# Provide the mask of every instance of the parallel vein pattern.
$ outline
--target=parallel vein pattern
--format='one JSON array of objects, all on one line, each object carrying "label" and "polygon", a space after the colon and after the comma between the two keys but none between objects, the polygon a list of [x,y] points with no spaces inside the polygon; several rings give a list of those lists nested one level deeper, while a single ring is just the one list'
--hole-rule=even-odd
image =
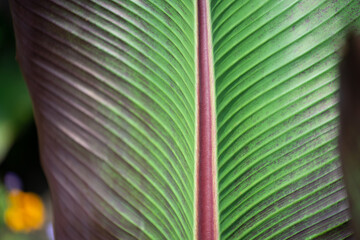
[{"label": "parallel vein pattern", "polygon": [[339,57],[337,53],[350,26],[360,26],[360,2],[356,0],[331,1],[327,0],[314,1],[310,0],[251,0],[213,0],[211,4],[216,90],[217,120],[220,233],[222,239],[303,239],[307,238],[338,239],[349,237],[352,233],[348,223],[350,217],[341,172],[337,149],[338,115],[337,109],[338,95],[338,72],[337,65]]},{"label": "parallel vein pattern", "polygon": [[18,58],[31,93],[36,113],[36,117],[41,144],[41,153],[45,170],[50,183],[54,201],[56,238],[63,239],[192,239],[194,234],[194,210],[195,120],[195,6],[194,0],[176,0],[172,1],[156,0],[128,1],[96,0],[33,0],[29,1],[13,0],[11,4],[17,38]]}]

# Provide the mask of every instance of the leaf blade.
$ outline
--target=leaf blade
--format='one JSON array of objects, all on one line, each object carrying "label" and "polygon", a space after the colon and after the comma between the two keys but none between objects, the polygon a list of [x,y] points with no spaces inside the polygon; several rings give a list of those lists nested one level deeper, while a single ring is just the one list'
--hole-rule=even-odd
[{"label": "leaf blade", "polygon": [[[326,1],[239,1],[212,1],[214,54],[217,103],[219,201],[221,238],[227,239],[260,239],[271,238],[280,239],[296,236],[302,238],[317,235],[349,220],[344,186],[339,186],[324,206],[310,201],[311,197],[301,202],[301,195],[291,193],[302,192],[309,196],[316,195],[320,189],[341,180],[342,176],[336,150],[337,124],[337,87],[334,83],[338,78],[337,68],[338,58],[336,53],[349,25],[360,26],[359,6],[356,1],[330,2]],[[303,204],[301,209],[296,208],[296,202]],[[283,213],[283,219],[278,218]]]},{"label": "leaf blade", "polygon": [[[101,239],[132,238],[159,239],[167,237],[190,239],[193,235],[195,132],[195,66],[193,53],[195,48],[194,27],[194,10],[190,12],[177,10],[172,6],[181,5],[183,9],[195,9],[193,1],[173,2],[158,1],[135,3],[126,1],[119,3],[111,1],[12,1],[12,8],[17,35],[19,59],[33,99],[42,147],[41,152],[44,164],[53,192],[55,208],[56,234],[58,238],[83,239],[93,235]],[[157,11],[160,16],[155,18],[151,11]],[[174,21],[171,16],[179,20]]]}]

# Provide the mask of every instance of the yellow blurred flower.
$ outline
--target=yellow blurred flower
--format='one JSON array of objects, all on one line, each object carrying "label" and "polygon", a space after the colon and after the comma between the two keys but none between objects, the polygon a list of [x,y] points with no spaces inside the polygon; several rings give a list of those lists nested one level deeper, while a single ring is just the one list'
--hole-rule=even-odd
[{"label": "yellow blurred flower", "polygon": [[16,232],[29,232],[33,230],[37,230],[41,228],[44,222],[45,214],[45,210],[44,205],[40,197],[33,193],[27,193],[17,190],[12,190],[8,196],[8,207],[5,211],[4,218],[6,225],[12,230]]}]

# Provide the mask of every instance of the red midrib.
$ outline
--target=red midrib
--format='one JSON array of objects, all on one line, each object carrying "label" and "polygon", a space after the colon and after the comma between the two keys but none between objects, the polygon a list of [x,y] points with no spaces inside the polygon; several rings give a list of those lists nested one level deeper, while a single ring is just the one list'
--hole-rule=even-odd
[{"label": "red midrib", "polygon": [[212,94],[213,87],[211,86],[213,83],[210,68],[210,64],[212,64],[209,52],[211,50],[209,44],[208,19],[207,0],[198,0],[198,65],[199,83],[198,88],[199,118],[198,127],[199,135],[198,144],[199,148],[198,169],[198,176],[197,217],[197,236],[199,240],[212,240],[217,239],[217,233],[216,196],[217,198],[215,179],[216,178],[215,165],[213,160],[215,156],[214,148],[215,149],[213,138],[215,131],[213,131],[214,123]]}]

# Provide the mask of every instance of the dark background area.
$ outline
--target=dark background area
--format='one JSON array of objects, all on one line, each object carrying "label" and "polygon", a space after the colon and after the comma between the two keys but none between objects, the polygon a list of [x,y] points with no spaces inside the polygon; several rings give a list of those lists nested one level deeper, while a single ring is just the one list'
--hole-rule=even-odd
[{"label": "dark background area", "polygon": [[0,119],[5,119],[5,121],[13,133],[11,137],[8,149],[4,151],[3,158],[0,165],[0,179],[3,179],[4,174],[9,171],[17,173],[23,180],[24,191],[29,191],[41,194],[45,192],[48,188],[44,174],[41,168],[38,151],[38,146],[36,129],[32,113],[30,98],[26,89],[26,85],[22,77],[17,63],[15,57],[16,52],[15,47],[15,41],[8,1],[0,0],[0,43],[1,61],[0,74],[1,78],[0,105]]},{"label": "dark background area", "polygon": [[[8,1],[0,0],[0,216],[0,240],[34,240],[49,239],[46,234],[46,229],[51,221],[50,199],[47,182],[41,167],[39,154],[36,128],[32,112],[32,106],[25,82],[22,77],[18,64],[16,60],[15,39],[13,31],[12,22]],[[4,222],[4,212],[8,205],[7,196],[9,192],[4,183],[4,176],[10,172],[17,174],[22,182],[22,191],[35,193],[39,195],[43,201],[46,207],[46,222],[42,230],[24,234],[11,232]]]}]

